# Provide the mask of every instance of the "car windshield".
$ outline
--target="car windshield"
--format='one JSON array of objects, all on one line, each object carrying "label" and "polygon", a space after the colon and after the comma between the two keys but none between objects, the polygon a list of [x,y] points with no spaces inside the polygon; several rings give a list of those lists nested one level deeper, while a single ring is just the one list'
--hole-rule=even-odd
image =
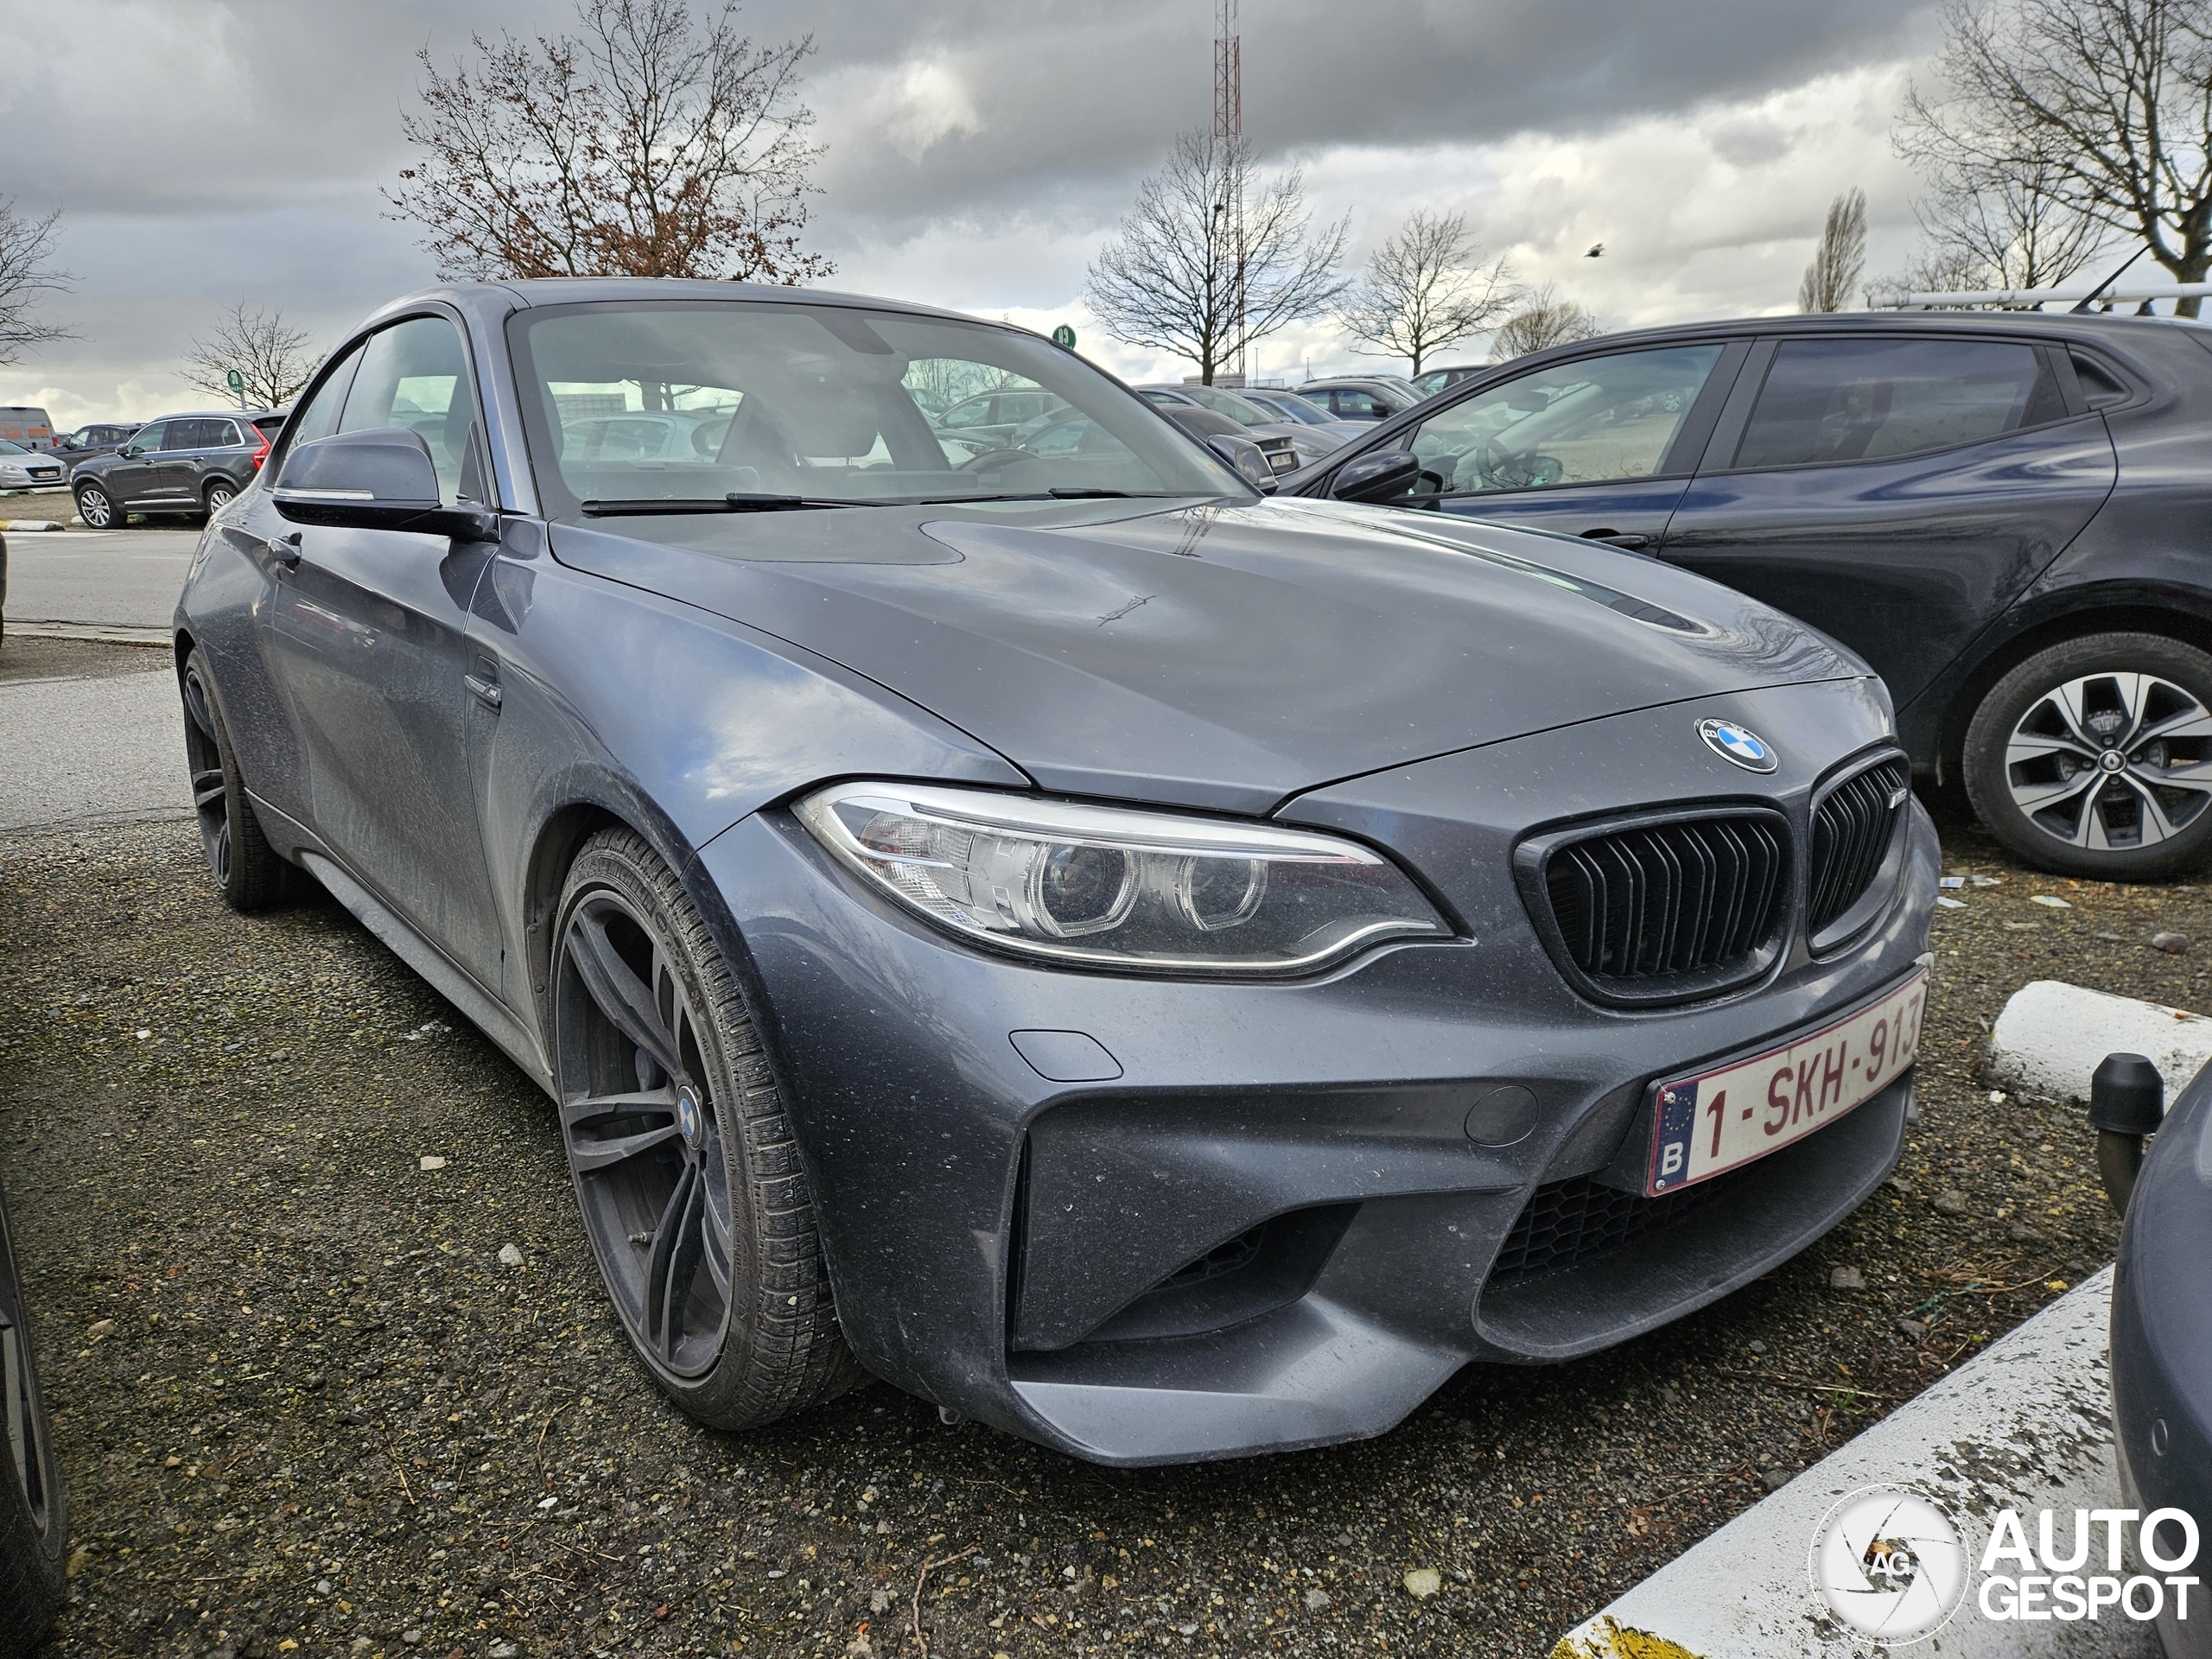
[{"label": "car windshield", "polygon": [[1243,397],[1209,385],[1198,385],[1184,388],[1188,396],[1202,405],[1247,426],[1281,423],[1278,416],[1262,409]]},{"label": "car windshield", "polygon": [[0,453],[15,454],[22,454],[31,453],[26,448],[7,440],[0,439]]},{"label": "car windshield", "polygon": [[843,307],[775,302],[646,301],[531,308],[509,323],[537,477],[553,517],[624,504],[791,505],[819,500],[867,505],[1015,498],[1248,495],[1245,484],[1141,401],[1075,357],[1016,330]]},{"label": "car windshield", "polygon": [[1300,423],[1317,425],[1333,424],[1335,417],[1314,403],[1294,393],[1285,391],[1270,391],[1255,395],[1254,399],[1281,416]]}]

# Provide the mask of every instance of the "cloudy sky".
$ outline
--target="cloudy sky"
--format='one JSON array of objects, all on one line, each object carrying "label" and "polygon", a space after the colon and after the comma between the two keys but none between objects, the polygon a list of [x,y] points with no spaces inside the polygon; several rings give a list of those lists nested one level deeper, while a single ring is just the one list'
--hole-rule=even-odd
[{"label": "cloudy sky", "polygon": [[[1828,200],[1854,184],[1870,197],[1870,271],[1898,266],[1914,250],[1913,183],[1887,140],[1902,94],[1937,39],[1929,0],[1778,5],[1767,0],[1242,0],[1245,126],[1267,168],[1301,169],[1318,215],[1349,218],[1355,262],[1417,207],[1465,211],[1485,246],[1618,327],[1790,308]],[[27,211],[64,210],[60,259],[76,281],[44,314],[80,336],[0,371],[0,403],[41,403],[65,425],[197,401],[173,372],[189,340],[232,301],[276,306],[327,345],[367,310],[434,277],[413,226],[388,219],[379,191],[408,161],[398,125],[420,78],[416,50],[448,62],[477,31],[559,29],[574,14],[561,0],[0,0],[0,194]],[[1117,3],[750,0],[741,16],[756,40],[815,36],[804,92],[827,149],[809,243],[838,264],[830,285],[1078,330],[1082,350],[1131,378],[1180,377],[1184,365],[1113,345],[1079,302],[1084,269],[1176,132],[1211,120],[1212,0],[1117,0]],[[1263,372],[1405,366],[1356,355],[1327,324],[1310,325],[1267,343]]]}]

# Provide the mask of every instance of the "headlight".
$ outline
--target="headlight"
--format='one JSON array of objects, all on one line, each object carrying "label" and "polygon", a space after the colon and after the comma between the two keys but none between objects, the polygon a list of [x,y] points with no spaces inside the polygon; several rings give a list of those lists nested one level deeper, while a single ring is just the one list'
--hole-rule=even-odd
[{"label": "headlight", "polygon": [[1385,857],[1357,844],[1312,833],[975,791],[878,783],[833,785],[799,804],[799,819],[842,862],[907,907],[962,936],[1030,955],[1093,966],[1174,973],[1281,975],[1311,970],[1382,938],[1449,937],[1451,931],[1408,877]]}]

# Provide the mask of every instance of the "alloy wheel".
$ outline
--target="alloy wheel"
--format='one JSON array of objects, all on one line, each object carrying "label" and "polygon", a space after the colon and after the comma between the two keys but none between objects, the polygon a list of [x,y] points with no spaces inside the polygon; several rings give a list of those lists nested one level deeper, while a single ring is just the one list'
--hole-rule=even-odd
[{"label": "alloy wheel", "polygon": [[583,1217],[612,1296],[636,1344],[654,1366],[677,1378],[694,1378],[713,1369],[731,1317],[734,1232],[728,1153],[693,994],[671,951],[650,923],[621,896],[602,887],[586,894],[571,908],[563,933],[556,1008],[561,1123]]},{"label": "alloy wheel", "polygon": [[197,669],[188,668],[184,677],[183,699],[186,712],[188,761],[194,808],[210,868],[219,886],[229,886],[233,855],[233,840],[229,796],[209,691]]},{"label": "alloy wheel", "polygon": [[207,504],[209,513],[219,512],[234,499],[237,492],[228,483],[219,482],[209,487],[207,495]]},{"label": "alloy wheel", "polygon": [[4,1402],[0,1403],[0,1416],[4,1416],[9,1451],[32,1522],[41,1534],[50,1529],[54,1517],[54,1496],[48,1477],[53,1460],[25,1331],[11,1306],[0,1311],[0,1389],[4,1389]]},{"label": "alloy wheel", "polygon": [[2060,842],[2093,851],[2122,851],[2152,847],[2183,832],[2212,804],[2212,714],[2195,695],[2160,675],[2136,672],[2100,672],[2060,683],[2031,704],[2007,740],[2005,778],[2013,801],[2032,824]]},{"label": "alloy wheel", "polygon": [[89,527],[99,529],[109,528],[116,516],[111,499],[100,489],[86,489],[78,497],[79,515]]}]

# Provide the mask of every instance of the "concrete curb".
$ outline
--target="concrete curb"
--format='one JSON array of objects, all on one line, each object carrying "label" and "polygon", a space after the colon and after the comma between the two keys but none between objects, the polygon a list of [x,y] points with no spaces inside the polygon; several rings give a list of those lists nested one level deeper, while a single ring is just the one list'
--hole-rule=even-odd
[{"label": "concrete curb", "polygon": [[2009,999],[1993,1028],[1985,1071],[1991,1081],[2032,1097],[2060,1100],[2087,1097],[2094,1068],[2111,1052],[2137,1052],[2150,1058],[2164,1079],[2169,1101],[2177,1095],[2212,1055],[2212,1018],[2139,1000],[2098,992],[2060,982],[2039,981],[2024,985]]},{"label": "concrete curb", "polygon": [[6,624],[7,632],[23,637],[78,639],[147,646],[171,646],[174,643],[174,632],[169,629],[111,624],[85,624],[9,620]]},{"label": "concrete curb", "polygon": [[28,533],[65,531],[67,526],[58,521],[41,519],[11,519],[0,522],[0,532]]},{"label": "concrete curb", "polygon": [[[1997,1511],[2118,1508],[2122,1502],[2111,1441],[2107,1339],[2112,1269],[2107,1268],[1630,1591],[1560,1640],[1552,1659],[1806,1659],[1877,1652],[1878,1644],[1834,1621],[1812,1582],[1808,1562],[1815,1532],[1838,1500],[1866,1486],[1904,1484],[1936,1501],[1960,1527],[1975,1567]],[[2070,1659],[2153,1659],[2158,1650],[2153,1628],[2121,1618],[2088,1623],[2000,1624],[1983,1618],[1971,1603],[1981,1575],[1970,1574],[1967,1601],[1937,1637],[1943,1659],[2067,1654]]]}]

